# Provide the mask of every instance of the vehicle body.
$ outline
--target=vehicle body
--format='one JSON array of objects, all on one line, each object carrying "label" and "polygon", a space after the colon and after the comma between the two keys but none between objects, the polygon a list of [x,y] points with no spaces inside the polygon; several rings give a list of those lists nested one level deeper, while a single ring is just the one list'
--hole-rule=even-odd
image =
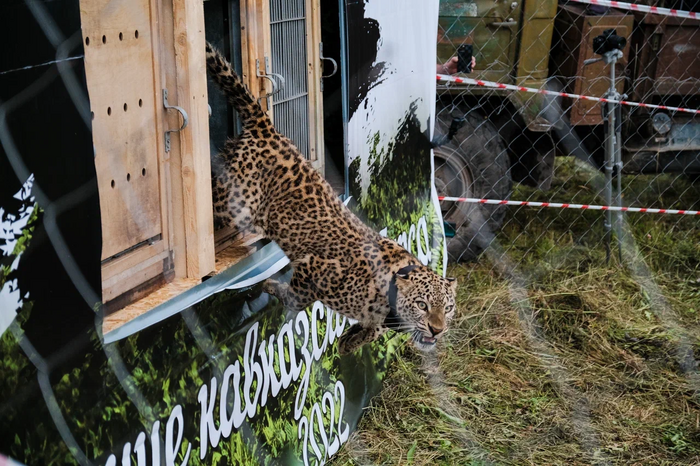
[{"label": "vehicle body", "polygon": [[[617,67],[616,89],[631,101],[696,108],[700,100],[700,34],[696,34],[700,21],[613,10],[594,13],[583,4],[571,2],[557,4],[556,0],[522,0],[502,2],[442,0],[438,41],[438,63],[446,62],[463,42],[472,43],[477,64],[474,72],[463,77],[592,96],[603,97],[609,87],[609,68],[602,61],[588,65],[583,61],[596,57],[591,46],[594,38],[610,27],[628,41]],[[450,143],[436,149],[437,188],[449,196],[506,199],[510,192],[511,180],[545,189],[549,188],[556,155],[584,155],[598,167],[602,166],[604,130],[602,106],[594,101],[555,98],[537,94],[450,83],[438,85],[437,128],[446,131],[454,117],[470,115],[466,124]],[[673,172],[691,174],[700,173],[700,121],[689,114],[661,112],[635,107],[623,107],[622,145],[623,171],[629,173]],[[473,257],[481,248],[473,242],[474,232],[498,228],[503,219],[503,208],[482,206],[476,208],[448,203],[442,206],[445,220],[462,229],[460,245],[451,247],[451,253],[462,255],[461,248],[468,247],[466,257]],[[469,219],[477,211],[481,212],[481,219]],[[481,142],[485,139],[492,142],[488,148]],[[680,5],[658,5],[681,9]]]}]

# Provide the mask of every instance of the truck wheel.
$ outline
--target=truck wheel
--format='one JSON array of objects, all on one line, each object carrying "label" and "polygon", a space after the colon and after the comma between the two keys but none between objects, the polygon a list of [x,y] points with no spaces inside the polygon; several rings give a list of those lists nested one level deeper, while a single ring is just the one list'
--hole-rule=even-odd
[{"label": "truck wheel", "polygon": [[[465,115],[466,122],[450,142],[434,149],[435,183],[439,196],[502,199],[509,199],[512,186],[509,157],[505,146],[495,126],[480,113],[472,111]],[[441,208],[444,221],[449,223],[455,227],[455,237],[447,239],[448,257],[456,261],[468,261],[477,258],[490,243],[496,232],[502,225],[505,214],[505,206],[488,205],[441,201]],[[437,115],[435,132],[437,136],[447,134],[453,117],[444,109]]]}]

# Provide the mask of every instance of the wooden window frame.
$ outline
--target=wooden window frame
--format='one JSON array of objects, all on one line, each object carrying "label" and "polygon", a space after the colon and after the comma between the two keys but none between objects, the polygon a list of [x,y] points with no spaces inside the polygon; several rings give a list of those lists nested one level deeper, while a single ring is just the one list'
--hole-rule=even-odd
[{"label": "wooden window frame", "polygon": [[[309,160],[314,167],[323,174],[325,160],[323,134],[323,100],[321,92],[321,82],[322,68],[320,56],[321,31],[320,0],[305,0],[306,16],[306,39],[309,109]],[[242,79],[254,95],[263,96],[272,92],[272,84],[266,79],[258,78],[255,65],[259,62],[262,69],[266,57],[272,57],[269,0],[241,0],[241,31],[249,31],[241,36],[241,47],[243,70]],[[275,122],[273,109],[274,97],[260,100],[263,108]]]}]

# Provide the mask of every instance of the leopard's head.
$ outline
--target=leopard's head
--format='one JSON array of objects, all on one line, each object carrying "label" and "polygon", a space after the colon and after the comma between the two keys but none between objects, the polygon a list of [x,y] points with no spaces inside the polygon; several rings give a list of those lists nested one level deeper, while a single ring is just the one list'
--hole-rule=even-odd
[{"label": "leopard's head", "polygon": [[[438,275],[426,266],[412,266],[402,269],[394,275],[393,285],[395,294],[395,309],[387,319],[388,327],[399,331],[410,332],[415,346],[423,351],[432,350],[437,342],[445,333],[454,315],[456,305],[455,301],[457,282],[454,278],[445,278]],[[394,299],[392,295],[390,301]]]}]

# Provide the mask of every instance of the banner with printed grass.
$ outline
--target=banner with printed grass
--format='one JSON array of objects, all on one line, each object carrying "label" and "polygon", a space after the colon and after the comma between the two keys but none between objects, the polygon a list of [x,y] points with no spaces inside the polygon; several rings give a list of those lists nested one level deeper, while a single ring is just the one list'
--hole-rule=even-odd
[{"label": "banner with printed grass", "polygon": [[[391,353],[400,340],[387,339],[340,358],[335,342],[348,326],[347,320],[319,303],[303,313],[286,311],[278,301],[256,288],[218,292],[201,302],[117,342],[105,344],[101,334],[100,314],[96,314],[77,296],[67,301],[53,301],[26,284],[46,272],[34,267],[46,233],[45,216],[31,192],[36,186],[32,175],[10,201],[2,198],[2,205],[14,210],[0,210],[4,235],[0,240],[3,267],[0,282],[3,304],[3,319],[7,321],[0,339],[0,453],[22,464],[184,465],[191,464],[317,464],[327,461],[348,439],[369,399],[379,391]],[[72,335],[51,337],[52,327],[42,318],[49,312],[72,325]],[[45,263],[57,275],[65,272],[49,261]]]},{"label": "banner with printed grass", "polygon": [[390,1],[347,2],[349,110],[348,132],[349,190],[359,213],[365,221],[406,247],[425,265],[429,265],[443,273],[446,265],[444,244],[445,238],[439,204],[433,182],[434,172],[432,161],[431,144],[435,114],[435,34],[438,16],[438,1],[410,0],[399,3]]}]

